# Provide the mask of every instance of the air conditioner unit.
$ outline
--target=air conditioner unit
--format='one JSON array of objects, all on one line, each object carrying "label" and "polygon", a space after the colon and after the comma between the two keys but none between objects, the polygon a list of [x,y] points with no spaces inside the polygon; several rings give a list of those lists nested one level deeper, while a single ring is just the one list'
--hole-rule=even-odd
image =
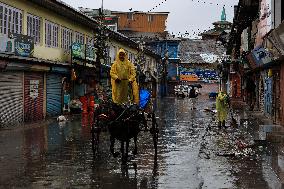
[{"label": "air conditioner unit", "polygon": [[14,53],[15,51],[14,40],[16,39],[12,39],[7,36],[9,35],[4,34],[0,34],[0,52],[9,53]]}]

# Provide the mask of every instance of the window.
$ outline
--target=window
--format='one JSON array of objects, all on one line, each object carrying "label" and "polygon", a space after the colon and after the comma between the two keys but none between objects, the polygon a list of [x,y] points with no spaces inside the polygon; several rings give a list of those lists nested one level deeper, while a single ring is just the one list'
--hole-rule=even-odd
[{"label": "window", "polygon": [[19,9],[17,9],[2,3],[0,3],[0,33],[6,34],[13,33],[21,34],[22,32],[22,11]]},{"label": "window", "polygon": [[127,19],[129,20],[133,20],[133,14],[134,13],[130,12],[128,13],[127,14]]},{"label": "window", "polygon": [[154,18],[154,15],[148,15],[148,22],[153,22]]},{"label": "window", "polygon": [[73,34],[72,30],[65,27],[62,27],[61,32],[61,48],[68,51],[70,48],[72,44],[73,38]]},{"label": "window", "polygon": [[45,25],[45,43],[47,47],[52,47],[56,48],[59,47],[59,25],[56,24],[52,22],[46,20]]},{"label": "window", "polygon": [[40,32],[41,24],[40,19],[41,21],[40,17],[35,16],[30,14],[28,14],[27,17],[27,35],[33,37],[34,37],[34,42],[36,43],[40,43]]},{"label": "window", "polygon": [[75,34],[75,42],[83,44],[85,44],[84,41],[84,34],[77,32]]}]

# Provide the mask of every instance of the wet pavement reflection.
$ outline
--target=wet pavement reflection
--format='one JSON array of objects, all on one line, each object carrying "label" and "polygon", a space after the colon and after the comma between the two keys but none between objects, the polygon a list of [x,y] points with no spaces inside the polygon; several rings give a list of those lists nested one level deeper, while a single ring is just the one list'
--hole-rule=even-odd
[{"label": "wet pavement reflection", "polygon": [[[157,101],[157,115],[160,129],[157,161],[155,161],[153,143],[150,133],[140,132],[138,143],[138,154],[129,161],[127,165],[121,165],[120,159],[113,158],[109,152],[109,137],[106,132],[101,135],[101,141],[98,154],[94,157],[91,148],[91,140],[90,127],[92,115],[78,116],[73,116],[65,123],[59,123],[54,120],[47,123],[10,129],[0,129],[0,188],[113,188],[117,189],[154,188],[270,188],[275,185],[268,184],[266,180],[275,179],[267,169],[270,160],[277,156],[277,170],[283,171],[283,151],[280,147],[275,155],[266,154],[257,159],[247,160],[215,156],[206,142],[210,143],[210,136],[205,134],[209,125],[214,126],[212,115],[202,111],[207,107],[211,106],[214,102],[204,98],[199,100],[197,110],[191,110],[189,99],[168,98]],[[117,150],[120,145],[116,144]],[[205,135],[208,140],[204,139]]]}]

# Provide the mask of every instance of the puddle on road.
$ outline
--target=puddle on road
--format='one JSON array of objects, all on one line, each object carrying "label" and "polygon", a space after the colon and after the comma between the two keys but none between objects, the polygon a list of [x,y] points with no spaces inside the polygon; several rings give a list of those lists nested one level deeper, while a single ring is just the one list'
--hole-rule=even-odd
[{"label": "puddle on road", "polygon": [[[107,134],[101,134],[101,142],[98,155],[94,158],[91,151],[89,117],[75,118],[64,124],[53,122],[48,125],[22,130],[0,132],[0,187],[9,188],[13,187],[24,188],[112,188],[120,189],[151,188],[236,188],[240,186],[252,186],[250,185],[238,185],[239,182],[244,182],[248,174],[255,174],[254,178],[262,178],[262,164],[255,165],[249,162],[243,165],[241,161],[236,161],[221,157],[206,159],[199,156],[203,136],[206,128],[212,121],[211,115],[202,111],[213,101],[203,101],[198,104],[198,110],[190,110],[189,99],[182,99],[169,98],[157,103],[158,110],[157,114],[160,128],[157,161],[154,160],[154,152],[152,138],[149,133],[139,133],[139,154],[129,162],[127,166],[122,166],[119,159],[114,159],[109,152],[109,139]],[[279,169],[283,170],[283,158],[278,158]],[[244,166],[250,167],[250,169],[243,169]],[[254,173],[250,171],[257,168]],[[261,179],[258,183],[264,183]],[[117,143],[116,148],[120,149]],[[242,173],[245,177],[241,177]]]}]

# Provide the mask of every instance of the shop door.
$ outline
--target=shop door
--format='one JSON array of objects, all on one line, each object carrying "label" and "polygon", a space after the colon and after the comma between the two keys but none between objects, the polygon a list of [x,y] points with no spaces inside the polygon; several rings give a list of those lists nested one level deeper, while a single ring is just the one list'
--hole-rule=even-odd
[{"label": "shop door", "polygon": [[22,73],[19,73],[1,72],[0,77],[0,125],[13,124],[15,124],[23,122],[23,90]]},{"label": "shop door", "polygon": [[25,73],[24,84],[25,89],[24,90],[24,114],[25,122],[31,122],[41,120],[43,119],[43,90],[44,86],[43,79],[43,74],[37,73]]},{"label": "shop door", "polygon": [[47,74],[46,86],[47,96],[46,94],[47,102],[46,100],[47,106],[47,115],[49,116],[53,116],[61,114],[62,104],[62,86],[61,81],[62,83],[62,78],[60,75],[54,74],[49,74],[48,76]]},{"label": "shop door", "polygon": [[265,81],[264,96],[264,106],[265,114],[268,114],[270,117],[272,114],[272,99],[273,101],[272,96],[272,78],[267,78]]}]

